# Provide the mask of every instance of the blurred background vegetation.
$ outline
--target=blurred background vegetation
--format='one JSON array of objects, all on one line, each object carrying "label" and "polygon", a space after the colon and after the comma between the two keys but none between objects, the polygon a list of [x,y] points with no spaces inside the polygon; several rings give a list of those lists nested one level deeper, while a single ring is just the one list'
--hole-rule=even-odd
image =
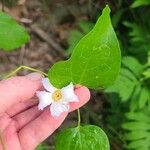
[{"label": "blurred background vegetation", "polygon": [[[26,27],[31,36],[30,42],[24,46],[22,48],[12,52],[4,52],[0,51],[0,72],[5,73],[23,64],[29,66],[37,68],[44,71],[47,71],[49,67],[57,61],[63,59],[67,59],[72,52],[73,48],[84,35],[90,31],[105,5],[108,3],[112,11],[111,16],[113,25],[117,34],[120,44],[122,52],[122,65],[120,74],[113,86],[103,91],[92,91],[91,101],[85,106],[81,110],[82,124],[94,124],[102,127],[107,134],[109,138],[112,150],[121,150],[125,149],[134,150],[150,150],[150,17],[150,0],[104,0],[25,0],[1,0],[2,8]],[[53,150],[55,146],[55,140],[58,133],[65,128],[75,126],[77,118],[76,112],[72,112],[61,127],[61,128],[36,149],[41,150]],[[26,74],[26,71],[20,74]]]}]

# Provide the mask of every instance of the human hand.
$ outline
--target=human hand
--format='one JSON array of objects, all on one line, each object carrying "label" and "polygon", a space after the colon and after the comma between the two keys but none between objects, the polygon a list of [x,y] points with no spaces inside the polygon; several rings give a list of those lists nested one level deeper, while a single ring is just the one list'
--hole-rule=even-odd
[{"label": "human hand", "polygon": [[[26,76],[19,77],[13,77],[7,80],[0,81],[0,136],[1,136],[0,140],[2,144],[0,144],[0,150],[6,149],[7,150],[33,150],[39,144],[55,131],[62,123],[68,114],[67,112],[62,113],[59,117],[55,118],[50,115],[49,107],[43,111],[39,111],[37,105],[39,100],[34,96],[36,91],[40,89],[42,86],[41,82],[42,76],[36,73],[33,73]],[[89,90],[85,87],[79,87],[75,89],[76,96],[77,95],[80,101],[74,103],[70,103],[70,112],[80,107],[86,103],[90,99],[90,94]]]}]

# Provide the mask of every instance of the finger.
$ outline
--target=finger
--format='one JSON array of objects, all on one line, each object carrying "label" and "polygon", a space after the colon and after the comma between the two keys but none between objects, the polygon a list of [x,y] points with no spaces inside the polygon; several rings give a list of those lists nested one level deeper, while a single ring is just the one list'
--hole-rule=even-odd
[{"label": "finger", "polygon": [[0,84],[0,112],[4,112],[5,111],[13,105],[21,101],[24,101],[29,99],[33,97],[36,91],[42,86],[41,81],[42,76],[39,74],[35,73],[27,76],[21,76],[13,77],[9,79],[1,81]]},{"label": "finger", "polygon": [[[47,108],[40,116],[28,124],[22,129],[20,130],[19,134],[21,145],[26,146],[22,148],[25,149],[31,150],[33,149],[40,143],[55,131],[62,123],[66,117],[68,113],[66,112],[65,112],[61,115],[58,117],[52,117],[50,114],[49,108]],[[84,87],[80,88],[79,87],[76,91],[76,93],[79,98],[79,103],[78,105],[73,103],[72,102],[71,107],[70,111],[71,111],[78,108],[84,104],[88,101],[90,97],[90,93],[88,89]],[[83,93],[84,91],[84,95]]]},{"label": "finger", "polygon": [[29,109],[38,104],[38,100],[34,98],[29,100],[28,101],[20,102],[13,106],[9,109],[6,111],[9,116],[12,117],[13,117]]},{"label": "finger", "polygon": [[78,102],[72,102],[70,103],[71,107],[70,106],[70,111],[73,111],[78,108],[83,106],[83,105],[87,103],[87,102],[90,98],[90,93],[88,88],[81,86],[83,87],[79,87],[75,89],[75,93],[78,97],[80,101]]},{"label": "finger", "polygon": [[39,110],[38,109],[37,105],[33,107],[17,115],[11,118],[17,123],[17,130],[19,130],[25,126],[27,124],[36,118],[41,114],[41,111]]},{"label": "finger", "polygon": [[10,122],[10,123],[7,127],[2,133],[3,146],[2,150],[13,150],[11,149],[16,150],[21,150],[21,147],[19,143],[20,143],[20,142],[18,138],[17,132],[15,127],[15,123],[14,122]]},{"label": "finger", "polygon": [[27,150],[25,149],[31,150],[35,149],[35,147],[50,135],[60,126],[66,117],[68,113],[64,113],[58,117],[56,118],[50,116],[49,108],[47,108],[38,118],[31,122],[22,129],[20,130],[18,135],[19,135],[20,142],[22,146],[22,150]]}]

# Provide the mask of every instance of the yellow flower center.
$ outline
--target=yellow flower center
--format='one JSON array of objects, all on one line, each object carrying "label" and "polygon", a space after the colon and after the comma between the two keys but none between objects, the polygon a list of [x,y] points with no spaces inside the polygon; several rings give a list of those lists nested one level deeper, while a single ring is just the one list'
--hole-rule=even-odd
[{"label": "yellow flower center", "polygon": [[62,94],[60,90],[56,90],[52,95],[53,100],[56,102],[60,101],[62,98]]}]

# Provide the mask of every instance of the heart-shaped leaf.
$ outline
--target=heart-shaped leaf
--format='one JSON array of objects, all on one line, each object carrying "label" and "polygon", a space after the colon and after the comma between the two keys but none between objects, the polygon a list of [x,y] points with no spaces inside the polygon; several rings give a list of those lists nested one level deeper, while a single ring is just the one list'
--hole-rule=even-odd
[{"label": "heart-shaped leaf", "polygon": [[110,148],[108,139],[106,135],[103,130],[96,126],[92,125],[87,125],[85,126],[80,126],[75,128],[71,128],[66,130],[59,135],[56,140],[56,150],[109,150]]},{"label": "heart-shaped leaf", "polygon": [[53,66],[49,71],[49,79],[54,86],[59,88],[63,87],[69,83],[69,82],[73,82],[75,84],[80,84],[94,89],[107,87],[108,86],[113,83],[113,82],[116,78],[118,74],[120,66],[120,50],[117,38],[111,23],[110,16],[110,9],[107,5],[104,9],[95,26],[86,36],[82,38],[74,49],[72,56],[66,61],[59,62],[53,65]]},{"label": "heart-shaped leaf", "polygon": [[5,51],[10,51],[21,46],[21,45],[25,43],[29,40],[29,36],[28,34],[23,27],[16,22],[13,18],[5,13],[1,12],[0,13],[0,48],[4,50]]}]

